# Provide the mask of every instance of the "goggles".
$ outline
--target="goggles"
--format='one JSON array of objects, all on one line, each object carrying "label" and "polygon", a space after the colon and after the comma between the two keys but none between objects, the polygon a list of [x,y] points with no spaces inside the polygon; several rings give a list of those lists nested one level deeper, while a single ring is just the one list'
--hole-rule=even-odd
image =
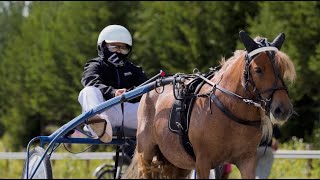
[{"label": "goggles", "polygon": [[109,51],[111,52],[115,52],[120,51],[121,54],[128,54],[130,50],[131,49],[127,46],[121,46],[106,44],[108,45],[106,45]]}]

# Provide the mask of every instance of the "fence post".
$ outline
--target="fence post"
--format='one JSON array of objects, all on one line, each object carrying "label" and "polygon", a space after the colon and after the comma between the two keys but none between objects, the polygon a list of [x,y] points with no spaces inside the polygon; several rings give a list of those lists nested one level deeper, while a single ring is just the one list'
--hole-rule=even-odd
[{"label": "fence post", "polygon": [[89,172],[90,170],[90,160],[86,160],[86,167],[87,173],[91,173]]},{"label": "fence post", "polygon": [[[306,174],[309,179],[311,176],[311,172],[313,168],[312,165],[312,159],[307,159],[306,172],[308,173]],[[312,150],[313,148],[312,149],[312,144],[306,144],[306,150]]]},{"label": "fence post", "polygon": [[[9,172],[9,159],[7,159],[6,162],[6,172]],[[8,152],[8,150],[9,149],[5,148],[5,152]]]}]

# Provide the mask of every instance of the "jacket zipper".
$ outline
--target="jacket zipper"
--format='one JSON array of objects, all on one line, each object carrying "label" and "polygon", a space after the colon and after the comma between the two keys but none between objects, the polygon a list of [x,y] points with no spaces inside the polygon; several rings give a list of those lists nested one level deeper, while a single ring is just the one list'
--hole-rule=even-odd
[{"label": "jacket zipper", "polygon": [[117,75],[117,79],[118,87],[121,88],[120,85],[120,76],[119,71],[120,70],[116,69]]}]

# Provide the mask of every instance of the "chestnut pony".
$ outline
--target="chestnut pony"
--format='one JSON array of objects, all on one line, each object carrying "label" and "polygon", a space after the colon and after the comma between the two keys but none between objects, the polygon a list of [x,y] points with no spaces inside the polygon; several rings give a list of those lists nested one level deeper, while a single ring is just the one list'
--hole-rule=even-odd
[{"label": "chestnut pony", "polygon": [[207,79],[201,75],[205,82],[196,96],[190,118],[188,137],[194,153],[194,157],[190,156],[180,142],[179,135],[171,132],[168,127],[169,115],[175,100],[172,84],[164,86],[163,89],[158,88],[143,95],[140,104],[138,112],[137,145],[133,159],[124,176],[126,178],[187,178],[191,171],[195,168],[198,178],[209,178],[209,172],[220,164],[226,162],[236,165],[240,172],[242,178],[255,178],[256,155],[257,147],[262,139],[270,139],[272,134],[272,125],[281,125],[287,121],[294,111],[288,95],[288,91],[285,82],[293,82],[296,76],[294,65],[287,55],[279,50],[285,39],[285,34],[281,33],[270,43],[266,38],[258,37],[253,39],[244,32],[240,31],[240,38],[247,50],[237,50],[231,58],[221,60],[221,68],[216,71],[214,76]]}]

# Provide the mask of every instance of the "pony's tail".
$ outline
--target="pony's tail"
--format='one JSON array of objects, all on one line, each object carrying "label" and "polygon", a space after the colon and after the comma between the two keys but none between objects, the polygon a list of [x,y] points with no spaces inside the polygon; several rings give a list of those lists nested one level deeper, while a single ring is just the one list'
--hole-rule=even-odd
[{"label": "pony's tail", "polygon": [[136,149],[133,156],[133,157],[130,164],[127,168],[125,172],[122,176],[121,179],[139,179],[138,170],[138,153]]}]

